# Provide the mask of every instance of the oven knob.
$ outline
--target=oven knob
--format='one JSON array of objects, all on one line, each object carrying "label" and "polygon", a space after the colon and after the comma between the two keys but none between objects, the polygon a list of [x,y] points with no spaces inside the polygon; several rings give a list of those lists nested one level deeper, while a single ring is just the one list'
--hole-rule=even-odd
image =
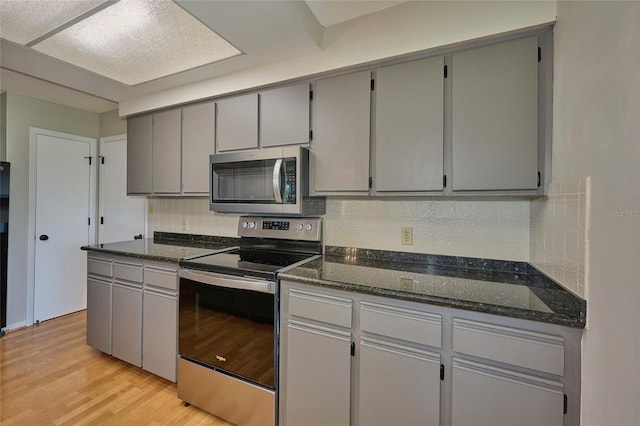
[{"label": "oven knob", "polygon": [[241,223],[241,227],[244,229],[246,229],[248,226],[248,222],[246,221],[244,221]]},{"label": "oven knob", "polygon": [[305,226],[305,230],[307,231],[311,231],[313,228],[312,224],[308,224]]},{"label": "oven knob", "polygon": [[248,224],[249,228],[250,229],[254,229],[256,228],[256,224],[255,222],[251,222]]},{"label": "oven knob", "polygon": [[298,223],[296,226],[296,228],[298,231],[302,231],[303,229],[303,225],[302,223]]}]

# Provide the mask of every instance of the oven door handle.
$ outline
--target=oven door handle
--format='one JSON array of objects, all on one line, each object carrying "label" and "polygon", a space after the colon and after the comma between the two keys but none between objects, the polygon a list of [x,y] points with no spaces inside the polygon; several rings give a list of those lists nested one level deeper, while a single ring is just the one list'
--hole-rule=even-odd
[{"label": "oven door handle", "polygon": [[279,204],[282,204],[281,178],[281,173],[283,160],[281,159],[277,159],[274,166],[272,179],[272,183],[275,202]]},{"label": "oven door handle", "polygon": [[179,271],[179,277],[188,279],[200,283],[221,287],[261,292],[262,293],[275,294],[275,283],[270,281],[231,276],[222,274],[197,272],[189,269],[181,268]]}]

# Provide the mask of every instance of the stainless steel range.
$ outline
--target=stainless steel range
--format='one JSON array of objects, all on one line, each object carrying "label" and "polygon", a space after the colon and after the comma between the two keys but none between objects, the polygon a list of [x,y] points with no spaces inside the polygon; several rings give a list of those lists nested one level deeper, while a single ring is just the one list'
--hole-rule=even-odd
[{"label": "stainless steel range", "polygon": [[241,238],[239,249],[180,262],[178,396],[186,402],[197,406],[240,426],[253,425],[273,425],[277,423],[278,358],[278,290],[277,272],[311,259],[322,252],[320,218],[266,218],[245,216],[239,219],[238,234]]}]

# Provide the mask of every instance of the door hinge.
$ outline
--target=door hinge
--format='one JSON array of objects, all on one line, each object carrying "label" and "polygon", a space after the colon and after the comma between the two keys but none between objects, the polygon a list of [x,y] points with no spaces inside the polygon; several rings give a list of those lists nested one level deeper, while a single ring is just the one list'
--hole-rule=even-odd
[{"label": "door hinge", "polygon": [[89,227],[91,224],[91,220],[92,219],[88,218],[88,223]]},{"label": "door hinge", "polygon": [[88,159],[89,163],[89,165],[92,165],[92,157],[90,156],[86,156],[83,158]]},{"label": "door hinge", "polygon": [[100,218],[100,224],[103,225],[104,223],[104,218],[102,215]]},{"label": "door hinge", "polygon": [[447,184],[447,178],[446,174],[444,175],[443,176],[443,188],[446,188]]},{"label": "door hinge", "polygon": [[368,184],[369,189],[372,189],[373,187],[373,178],[371,177],[369,177]]},{"label": "door hinge", "polygon": [[355,342],[351,342],[351,346],[350,351],[351,356],[355,356]]},{"label": "door hinge", "polygon": [[566,394],[564,394],[563,411],[564,414],[567,414],[568,412],[568,398]]},{"label": "door hinge", "polygon": [[373,79],[371,79],[371,90],[374,91],[375,89],[375,80]]},{"label": "door hinge", "polygon": [[542,56],[541,47],[538,47],[538,62],[541,62],[542,58]]},{"label": "door hinge", "polygon": [[312,141],[313,141],[313,130],[310,130],[309,133],[309,140]]},{"label": "door hinge", "polygon": [[443,381],[445,376],[445,369],[444,364],[441,364],[440,369],[440,380]]},{"label": "door hinge", "polygon": [[541,174],[539,171],[537,174],[537,187],[539,188],[541,185]]},{"label": "door hinge", "polygon": [[309,100],[312,101],[313,101],[313,97],[314,95],[313,90],[310,90],[309,95]]},{"label": "door hinge", "polygon": [[100,158],[101,164],[103,164],[104,166],[105,162],[105,158],[104,156],[100,156]]},{"label": "door hinge", "polygon": [[444,67],[444,78],[446,79],[448,76],[448,67],[446,64]]}]

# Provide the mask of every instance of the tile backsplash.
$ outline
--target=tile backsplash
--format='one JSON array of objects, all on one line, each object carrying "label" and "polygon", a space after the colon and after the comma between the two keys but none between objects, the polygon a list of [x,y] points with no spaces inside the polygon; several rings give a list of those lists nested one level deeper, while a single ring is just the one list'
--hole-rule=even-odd
[{"label": "tile backsplash", "polygon": [[[328,245],[358,247],[375,249],[523,261],[529,261],[530,205],[529,200],[433,200],[364,198],[331,198],[327,198],[327,211],[324,217],[324,243]],[[148,220],[150,235],[154,231],[177,232],[225,236],[236,236],[238,215],[218,214],[209,211],[208,198],[158,198],[149,200],[150,208]],[[413,227],[413,245],[401,245],[400,240],[400,227]],[[182,225],[186,219],[186,230]]]},{"label": "tile backsplash", "polygon": [[550,183],[548,197],[531,201],[531,213],[530,262],[546,274],[582,298],[587,296],[589,240],[589,208],[590,178],[586,177],[572,180]]}]

